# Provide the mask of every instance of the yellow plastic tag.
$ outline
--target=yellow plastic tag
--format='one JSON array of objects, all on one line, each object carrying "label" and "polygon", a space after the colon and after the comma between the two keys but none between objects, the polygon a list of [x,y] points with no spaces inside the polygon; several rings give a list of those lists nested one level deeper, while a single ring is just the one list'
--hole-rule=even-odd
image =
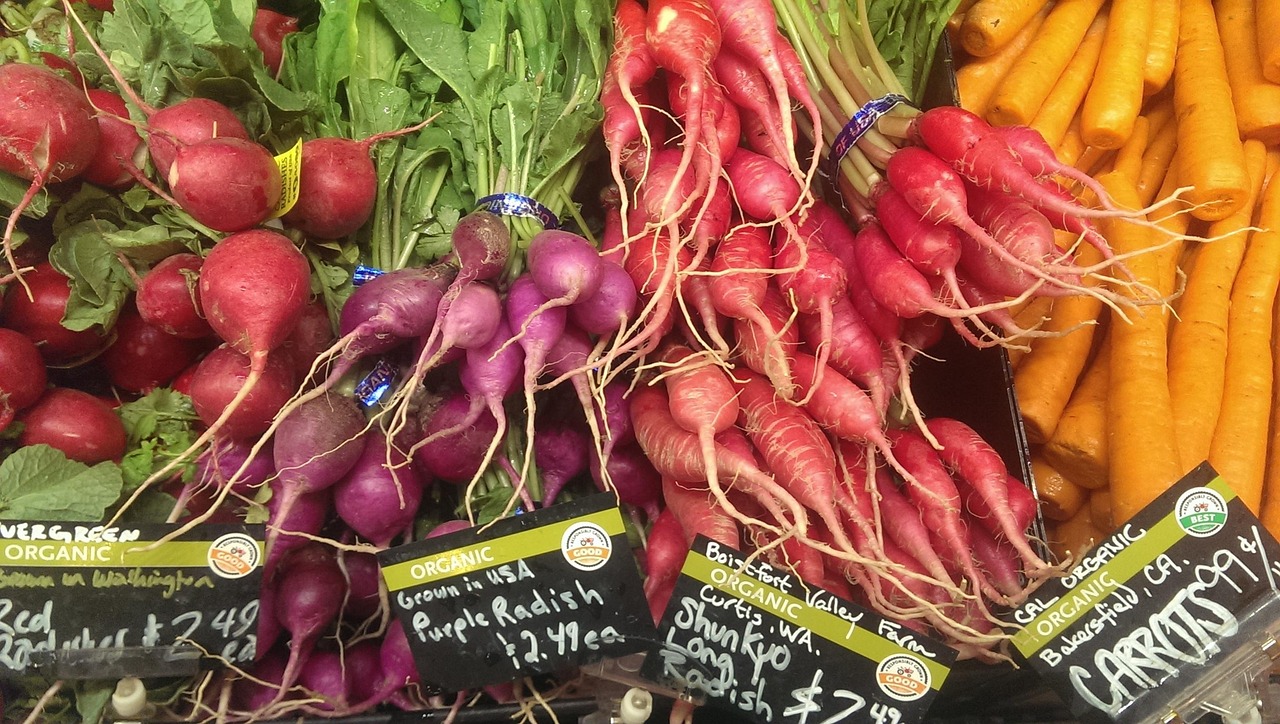
[{"label": "yellow plastic tag", "polygon": [[285,152],[274,157],[275,162],[280,172],[282,187],[280,200],[270,218],[279,218],[290,211],[299,198],[302,152],[302,142],[300,138],[294,146]]}]

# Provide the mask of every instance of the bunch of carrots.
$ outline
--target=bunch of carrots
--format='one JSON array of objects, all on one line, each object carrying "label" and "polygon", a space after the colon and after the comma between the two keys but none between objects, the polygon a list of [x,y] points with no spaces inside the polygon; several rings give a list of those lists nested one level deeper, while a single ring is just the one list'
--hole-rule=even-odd
[{"label": "bunch of carrots", "polygon": [[1035,477],[1056,552],[1078,554],[1129,518],[1197,464],[1208,460],[1274,534],[1280,534],[1280,388],[1276,384],[1276,292],[1280,282],[1280,64],[1280,3],[1269,0],[1057,0],[979,0],[962,7],[951,22],[952,39],[965,55],[957,75],[962,106],[996,124],[1029,124],[1055,146],[1058,156],[1103,183],[1119,201],[1135,209],[1180,187],[1190,205],[1166,207],[1147,216],[1161,230],[1120,224],[1103,230],[1116,247],[1152,250],[1129,260],[1130,272],[1172,300],[1165,308],[1126,309],[1123,317],[1086,296],[1031,303],[1021,314],[1050,317],[1045,327],[1075,332],[1033,341],[1030,352],[1015,358],[1017,394],[1034,452]]}]

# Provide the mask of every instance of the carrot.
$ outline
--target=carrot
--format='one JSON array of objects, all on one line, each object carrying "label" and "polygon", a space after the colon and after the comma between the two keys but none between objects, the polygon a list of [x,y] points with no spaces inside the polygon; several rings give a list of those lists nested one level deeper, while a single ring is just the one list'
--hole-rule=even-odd
[{"label": "carrot", "polygon": [[[1263,501],[1260,519],[1269,532],[1275,535],[1280,529],[1280,423],[1280,385],[1273,385],[1273,396],[1272,429],[1264,482]],[[1273,369],[1275,374],[1280,374],[1280,337],[1274,337],[1276,341],[1273,349],[1275,365]],[[1280,325],[1280,307],[1278,307],[1276,321]]]},{"label": "carrot", "polygon": [[1071,121],[1069,126],[1064,132],[1055,149],[1055,154],[1064,163],[1079,168],[1078,162],[1087,147],[1079,136],[1079,118],[1078,113]]},{"label": "carrot", "polygon": [[[1130,323],[1117,322],[1110,328],[1111,348],[1107,405],[1109,478],[1111,482],[1116,520],[1123,523],[1180,478],[1183,473],[1175,441],[1167,373],[1167,322],[1161,306],[1145,305],[1129,309]],[[1145,227],[1128,221],[1104,221],[1107,237],[1119,253],[1135,252],[1149,247],[1156,236]],[[1110,173],[1100,178],[1118,205],[1138,208],[1137,192],[1131,181],[1120,174]],[[1135,280],[1154,288],[1159,274],[1158,260],[1150,254],[1138,254],[1127,260]],[[1136,297],[1136,290],[1125,286],[1121,292]]]},{"label": "carrot", "polygon": [[1177,145],[1177,123],[1165,123],[1156,130],[1154,121],[1146,150],[1142,157],[1141,166],[1136,185],[1140,201],[1145,206],[1152,202],[1171,168]]},{"label": "carrot", "polygon": [[991,100],[985,116],[990,123],[1004,125],[1025,125],[1031,122],[1079,49],[1104,0],[1061,0],[1054,4],[1036,36],[1006,74]]},{"label": "carrot", "polygon": [[1180,6],[1180,0],[1154,0],[1152,7],[1153,16],[1143,68],[1143,79],[1144,95],[1149,96],[1154,95],[1166,87],[1173,74],[1178,38]]},{"label": "carrot", "polygon": [[1092,521],[1090,506],[1084,505],[1069,519],[1051,527],[1049,534],[1049,542],[1052,552],[1060,559],[1070,558],[1077,560],[1096,544],[1103,536]]},{"label": "carrot", "polygon": [[[1244,138],[1257,138],[1271,145],[1280,141],[1280,84],[1269,81],[1263,76],[1259,58],[1256,5],[1254,0],[1218,0],[1213,7],[1217,15],[1218,29],[1223,42],[1223,52],[1240,134]],[[1272,33],[1280,32],[1280,28],[1272,26]]]},{"label": "carrot", "polygon": [[1175,66],[1174,91],[1175,114],[1178,120],[1178,147],[1184,150],[1177,157],[1179,185],[1194,187],[1184,197],[1198,207],[1191,212],[1198,218],[1212,221],[1226,217],[1242,206],[1248,195],[1249,182],[1235,113],[1232,104],[1226,101],[1231,97],[1223,51],[1211,0],[1182,0],[1177,58]]},{"label": "carrot", "polygon": [[1051,437],[1041,450],[1042,458],[1068,479],[1084,488],[1095,489],[1106,485],[1108,478],[1107,403],[1111,354],[1107,338],[1103,340],[1092,361],[1078,383]]},{"label": "carrot", "polygon": [[1272,402],[1273,377],[1271,344],[1273,308],[1280,279],[1280,181],[1276,171],[1280,150],[1271,150],[1267,160],[1267,179],[1259,204],[1257,230],[1251,233],[1240,269],[1231,290],[1226,363],[1223,399],[1209,454],[1209,461],[1254,512],[1260,511]]},{"label": "carrot", "polygon": [[1093,82],[1085,98],[1082,108],[1081,136],[1088,145],[1111,149],[1119,147],[1130,135],[1141,108],[1143,96],[1142,67],[1145,61],[1147,41],[1152,22],[1153,0],[1113,0],[1101,52]]},{"label": "carrot", "polygon": [[1090,510],[1090,519],[1095,528],[1104,534],[1108,534],[1114,529],[1111,491],[1105,487],[1090,492],[1088,500],[1088,506]]},{"label": "carrot", "polygon": [[[1029,125],[1039,131],[1051,146],[1059,146],[1078,111],[1093,80],[1105,35],[1106,15],[1099,13],[1093,20],[1072,57],[1041,104]],[[1063,157],[1063,162],[1072,163]]]},{"label": "carrot", "polygon": [[[1065,332],[1061,335],[1033,339],[1030,353],[1023,359],[1014,375],[1015,387],[1028,438],[1032,443],[1044,443],[1050,438],[1085,366],[1094,339],[1094,323],[1102,309],[1102,302],[1093,296],[1082,295],[1062,298],[1055,302],[1052,315],[1043,329],[1050,332]],[[1101,257],[1090,247],[1081,247],[1080,260],[1082,264],[1096,263]]]},{"label": "carrot", "polygon": [[1280,28],[1280,0],[1257,0],[1257,40],[1259,51],[1259,56],[1265,78],[1274,83],[1280,83],[1280,36],[1276,32],[1276,28]]},{"label": "carrot", "polygon": [[965,51],[976,57],[990,56],[1013,42],[1017,34],[1031,23],[1036,14],[1046,5],[1045,0],[979,0],[967,11],[959,32],[961,44]]},{"label": "carrot", "polygon": [[1135,187],[1141,173],[1143,156],[1148,144],[1149,124],[1147,117],[1139,116],[1134,123],[1132,132],[1124,143],[1117,149],[1112,168],[1117,172],[1123,174]]},{"label": "carrot", "polygon": [[1016,35],[1013,39],[997,52],[988,56],[974,59],[962,66],[956,73],[956,79],[961,106],[978,115],[983,115],[993,93],[1014,62],[1025,50],[1034,38],[1048,11],[1046,6],[1027,23]]},{"label": "carrot", "polygon": [[1177,305],[1178,318],[1171,331],[1169,358],[1169,383],[1172,396],[1175,430],[1183,467],[1188,469],[1208,458],[1212,439],[1221,408],[1227,352],[1230,299],[1232,288],[1245,253],[1247,232],[1264,176],[1266,151],[1261,141],[1251,140],[1244,144],[1247,167],[1252,182],[1247,203],[1233,214],[1209,226],[1208,233],[1213,243],[1191,245],[1185,252],[1183,266],[1189,269],[1186,287]]},{"label": "carrot", "polygon": [[1085,489],[1068,479],[1039,454],[1033,452],[1031,460],[1036,492],[1041,505],[1042,514],[1046,519],[1054,521],[1064,521],[1069,519],[1086,503],[1089,496]]}]

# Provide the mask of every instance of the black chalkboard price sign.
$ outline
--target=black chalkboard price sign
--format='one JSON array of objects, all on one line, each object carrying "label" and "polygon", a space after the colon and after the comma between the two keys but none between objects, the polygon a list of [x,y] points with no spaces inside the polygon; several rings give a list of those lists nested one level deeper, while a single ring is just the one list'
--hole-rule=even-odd
[{"label": "black chalkboard price sign", "polygon": [[745,565],[745,557],[739,552],[700,536],[686,559],[659,628],[661,646],[646,657],[641,675],[675,689],[704,694],[710,703],[731,709],[760,723],[833,724],[840,722],[868,722],[894,724],[919,721],[943,684],[956,657],[956,651],[818,588],[806,588],[796,576],[759,561]]},{"label": "black chalkboard price sign", "polygon": [[1214,670],[1237,651],[1265,642],[1279,618],[1280,547],[1223,479],[1205,462],[1084,556],[1067,574],[1043,585],[1013,615],[1022,628],[1013,638],[1014,647],[1055,687],[1079,720],[1135,722],[1165,716],[1189,690],[1224,672]]},{"label": "black chalkboard price sign", "polygon": [[33,654],[66,650],[168,646],[190,644],[235,664],[253,660],[261,578],[263,525],[203,525],[169,542],[144,550],[180,526],[163,524],[108,527],[62,522],[0,521],[0,675],[17,675],[29,669]]},{"label": "black chalkboard price sign", "polygon": [[559,670],[644,650],[655,635],[637,568],[614,495],[600,494],[499,521],[482,532],[466,530],[384,551],[378,554],[395,613],[402,623],[423,681],[447,690],[461,690]]}]

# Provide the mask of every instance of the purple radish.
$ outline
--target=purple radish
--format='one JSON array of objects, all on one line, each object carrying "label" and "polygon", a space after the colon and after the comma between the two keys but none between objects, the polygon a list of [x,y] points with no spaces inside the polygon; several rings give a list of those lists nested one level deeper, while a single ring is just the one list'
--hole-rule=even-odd
[{"label": "purple radish", "polygon": [[259,659],[273,648],[283,630],[277,617],[274,603],[276,594],[275,583],[264,576],[260,587],[259,608],[256,624],[255,658]]},{"label": "purple radish", "polygon": [[343,609],[343,618],[350,622],[357,623],[367,620],[380,610],[380,595],[381,578],[380,567],[374,554],[351,551],[343,551],[341,555],[341,561],[348,583],[346,600]]},{"label": "purple radish", "polygon": [[246,678],[238,678],[234,680],[232,692],[232,707],[238,711],[251,712],[261,711],[271,704],[277,695],[287,663],[287,657],[281,650],[263,648],[260,657],[248,670],[248,673],[265,684]]},{"label": "purple radish", "polygon": [[302,495],[295,500],[287,513],[281,509],[282,500],[281,483],[278,479],[271,482],[272,496],[268,503],[268,535],[275,535],[273,546],[267,548],[264,566],[264,579],[271,580],[277,567],[287,554],[307,544],[308,540],[305,536],[318,535],[330,517],[332,506],[332,494],[328,488],[316,493]]},{"label": "purple radish", "polygon": [[232,479],[236,472],[244,469],[231,490],[235,494],[251,496],[255,490],[265,484],[276,473],[270,447],[260,450],[246,466],[254,445],[229,438],[225,438],[214,442],[197,460],[197,470],[192,479],[182,487],[175,509],[183,508],[194,493],[206,487],[218,489]]},{"label": "purple radish", "polygon": [[[608,472],[609,478],[621,501],[644,509],[652,517],[656,517],[662,494],[661,477],[650,462],[643,451],[634,440],[625,444],[615,446],[605,466]],[[600,489],[605,489],[601,467],[596,460],[592,450],[593,459],[590,469],[593,478]]]},{"label": "purple radish", "polygon": [[544,304],[546,308],[569,305],[594,294],[599,287],[601,274],[601,260],[598,250],[582,236],[565,231],[552,229],[540,232],[531,239],[526,253],[529,274],[540,292],[549,299]]},{"label": "purple radish", "polygon": [[558,420],[544,420],[537,424],[537,435],[534,441],[534,457],[542,483],[542,503],[543,507],[552,505],[559,493],[569,481],[586,471],[590,458],[589,454],[590,442],[586,434],[577,426]]},{"label": "purple radish", "polygon": [[[301,496],[318,492],[334,485],[346,475],[361,458],[369,437],[363,433],[367,421],[358,404],[349,396],[327,393],[296,408],[282,419],[275,432],[273,454],[279,482],[274,491],[280,498],[278,512],[282,518],[288,518],[292,507]],[[269,531],[267,537],[268,551],[273,545],[279,531]]]},{"label": "purple radish", "polygon": [[405,531],[413,523],[423,496],[425,485],[400,445],[390,445],[381,430],[375,428],[369,432],[364,451],[350,471],[334,488],[335,507],[339,516],[352,530],[378,548],[387,548],[393,539]]},{"label": "purple radish", "polygon": [[335,651],[312,651],[298,674],[298,683],[322,701],[310,704],[315,709],[328,712],[345,710],[351,683],[341,654]]},{"label": "purple radish", "polygon": [[296,681],[300,667],[310,656],[319,637],[327,631],[337,618],[341,608],[346,581],[339,567],[333,550],[323,544],[311,543],[291,555],[280,575],[277,588],[276,603],[277,616],[283,628],[291,633],[289,657],[277,697],[278,701]]},{"label": "purple radish", "polygon": [[533,422],[536,414],[534,395],[538,377],[545,368],[550,350],[554,347],[564,333],[567,322],[567,314],[563,306],[547,306],[548,298],[538,287],[531,275],[526,274],[516,279],[508,290],[507,303],[507,318],[514,330],[519,330],[511,341],[517,341],[525,351],[523,385],[527,423],[524,468],[520,472],[521,478],[527,477],[528,467],[533,458],[532,446],[534,438]]},{"label": "purple radish", "polygon": [[502,302],[497,292],[490,286],[482,282],[470,282],[460,287],[456,296],[447,310],[441,310],[438,321],[433,327],[429,337],[424,339],[412,373],[405,387],[416,390],[428,371],[445,362],[448,355],[463,350],[477,348],[487,344],[493,337],[503,316]]},{"label": "purple radish", "polygon": [[639,296],[634,283],[621,264],[603,258],[600,263],[600,282],[594,293],[577,301],[569,308],[569,317],[576,326],[593,335],[608,335],[623,327],[635,314]]},{"label": "purple radish", "polygon": [[375,699],[378,693],[378,685],[383,677],[381,665],[380,642],[368,639],[347,647],[343,653],[347,674],[349,700],[353,703],[347,714],[354,713],[376,705],[382,701]]},{"label": "purple radish", "polygon": [[467,530],[473,527],[469,521],[465,520],[452,520],[441,523],[430,530],[425,537],[429,539]]},{"label": "purple radish", "polygon": [[415,445],[414,460],[419,467],[435,477],[450,483],[465,484],[476,476],[489,464],[484,454],[497,435],[499,423],[487,409],[482,409],[471,424],[458,428],[463,420],[470,417],[471,405],[467,394],[459,392],[447,396],[436,405],[423,407],[420,417],[425,444]]}]

